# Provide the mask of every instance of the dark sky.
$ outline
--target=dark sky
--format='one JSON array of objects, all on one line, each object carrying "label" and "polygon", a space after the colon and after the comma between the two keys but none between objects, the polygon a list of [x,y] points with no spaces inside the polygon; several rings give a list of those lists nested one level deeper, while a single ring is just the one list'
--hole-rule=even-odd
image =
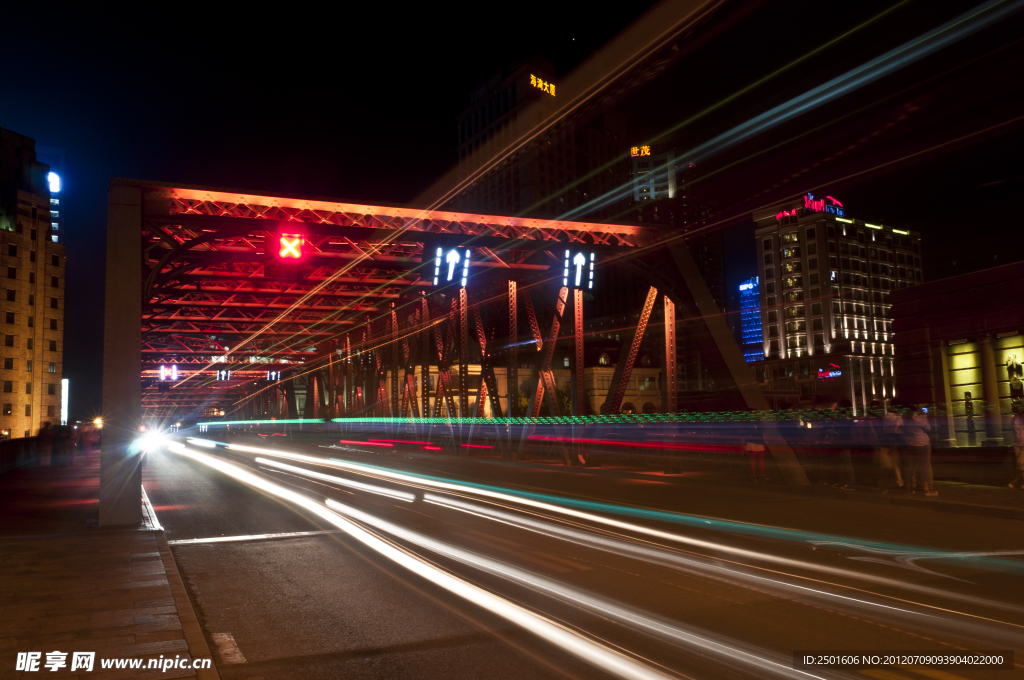
[{"label": "dark sky", "polygon": [[[10,17],[14,24],[39,28],[6,33],[0,123],[43,144],[67,150],[65,188],[68,267],[65,372],[71,380],[73,418],[99,411],[106,189],[110,177],[126,177],[385,202],[409,202],[454,162],[455,117],[468,103],[469,93],[494,71],[531,53],[546,57],[562,76],[651,7],[650,1],[616,4],[528,2],[497,6],[483,3],[412,8],[385,3],[272,12],[177,5],[163,13],[104,15],[91,6]],[[926,275],[931,279],[1024,256],[1019,201],[1024,175],[1020,162],[1024,136],[1019,122],[899,163],[898,159],[1022,114],[1024,66],[1020,42],[1024,27],[1018,15],[706,161],[706,192],[724,226],[730,288],[754,271],[748,213],[763,203],[824,184],[858,216],[922,230]],[[800,0],[781,3],[730,1],[681,45],[675,62],[658,79],[637,88],[618,104],[632,139],[649,139],[896,4],[892,13],[664,139],[663,145],[685,150],[940,24],[973,6],[970,2],[841,2],[824,14],[820,3]]]}]

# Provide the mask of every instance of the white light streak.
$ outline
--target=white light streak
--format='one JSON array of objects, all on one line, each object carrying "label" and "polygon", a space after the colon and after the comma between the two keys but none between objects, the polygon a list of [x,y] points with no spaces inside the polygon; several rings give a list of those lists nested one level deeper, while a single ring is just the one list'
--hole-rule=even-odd
[{"label": "white light streak", "polygon": [[322,505],[298,493],[262,478],[236,465],[188,448],[179,444],[170,444],[168,449],[208,466],[242,482],[295,504],[324,519],[376,552],[440,587],[473,603],[533,633],[542,639],[587,662],[609,673],[622,678],[649,680],[662,680],[671,677],[536,614],[439,569],[418,557],[384,541]]},{"label": "white light streak", "polygon": [[389,489],[312,471],[286,464],[258,457],[255,462],[263,465],[267,465],[300,475],[380,495],[412,503],[415,499],[415,495],[411,493]]}]

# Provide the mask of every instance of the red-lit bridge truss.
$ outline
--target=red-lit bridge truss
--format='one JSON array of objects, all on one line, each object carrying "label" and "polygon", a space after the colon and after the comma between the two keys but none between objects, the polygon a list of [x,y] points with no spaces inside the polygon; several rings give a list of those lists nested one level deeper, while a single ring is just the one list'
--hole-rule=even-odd
[{"label": "red-lit bridge truss", "polygon": [[[565,247],[583,247],[599,252],[650,245],[661,238],[658,231],[645,227],[553,221],[350,204],[303,198],[255,195],[145,183],[142,187],[142,346],[143,416],[150,418],[191,418],[223,412],[237,415],[336,416],[350,414],[409,415],[420,410],[399,380],[400,368],[431,364],[441,369],[435,396],[462,415],[470,411],[465,369],[469,345],[479,345],[484,358],[486,337],[478,316],[467,304],[466,289],[452,296],[450,309],[430,309],[421,293],[432,291],[432,261],[422,268],[423,252],[444,245],[473,247],[473,270],[506,279],[512,336],[516,331],[516,281],[526,276],[561,275]],[[282,226],[303,230],[305,274],[299,281],[266,275],[264,246]],[[528,297],[523,306],[536,350],[548,344],[537,369],[545,385],[544,358],[550,370],[549,328],[541,330]],[[303,414],[295,411],[294,393],[284,389],[290,376],[316,372]],[[448,383],[447,363],[460,363],[458,388]],[[382,379],[391,370],[391,400],[383,396]],[[570,301],[564,289],[556,303],[558,316]],[[483,384],[472,412],[480,412],[487,386]],[[539,409],[544,390],[539,388],[530,410]],[[423,383],[424,416],[428,403]],[[649,317],[653,297],[644,309]]]}]

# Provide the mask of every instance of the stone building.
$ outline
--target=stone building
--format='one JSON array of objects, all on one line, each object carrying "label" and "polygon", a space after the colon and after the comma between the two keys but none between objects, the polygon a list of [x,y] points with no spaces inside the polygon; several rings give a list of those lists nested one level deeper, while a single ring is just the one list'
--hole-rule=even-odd
[{"label": "stone building", "polygon": [[49,167],[36,159],[35,141],[0,127],[0,289],[0,319],[3,341],[0,345],[0,389],[0,438],[34,436],[43,422],[60,423],[65,287],[65,246],[51,241],[51,198],[48,181]]}]

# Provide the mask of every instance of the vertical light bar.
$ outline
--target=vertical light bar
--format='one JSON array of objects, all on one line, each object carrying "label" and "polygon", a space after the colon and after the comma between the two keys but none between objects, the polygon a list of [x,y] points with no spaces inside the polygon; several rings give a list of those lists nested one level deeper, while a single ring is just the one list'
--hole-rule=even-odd
[{"label": "vertical light bar", "polygon": [[61,381],[61,425],[68,425],[69,399],[69,379],[63,378]]},{"label": "vertical light bar", "polygon": [[563,285],[568,287],[568,281],[570,258],[570,252],[568,249],[565,253],[565,260],[563,278]]},{"label": "vertical light bar", "polygon": [[162,381],[166,380],[167,374],[167,369],[165,365],[161,365],[160,368],[160,380]]},{"label": "vertical light bar", "polygon": [[595,258],[595,253],[592,252],[590,255],[589,276],[588,288],[593,289],[594,272]]},{"label": "vertical light bar", "polygon": [[443,251],[441,247],[438,247],[436,252],[435,265],[435,272],[433,282],[434,285],[437,285],[439,280],[439,275],[441,264],[441,259]]},{"label": "vertical light bar", "polygon": [[470,264],[470,249],[467,248],[465,254],[463,262],[463,271],[461,281],[461,285],[464,289],[467,283],[468,277],[468,271]]},{"label": "vertical light bar", "polygon": [[176,364],[172,364],[171,369],[171,380],[175,382],[178,378],[178,373]]}]

